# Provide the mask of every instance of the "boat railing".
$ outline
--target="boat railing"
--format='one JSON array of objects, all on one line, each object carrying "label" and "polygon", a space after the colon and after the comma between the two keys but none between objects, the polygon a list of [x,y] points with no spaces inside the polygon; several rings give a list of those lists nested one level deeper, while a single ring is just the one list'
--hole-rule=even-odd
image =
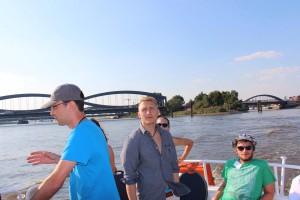
[{"label": "boat railing", "polygon": [[[281,156],[282,161],[281,165],[280,163],[269,163],[269,167],[273,168],[274,175],[277,181],[275,183],[275,195],[278,197],[284,197],[285,176],[286,169],[289,169],[300,170],[300,166],[296,165],[294,165],[286,164],[286,159],[288,159],[284,156]],[[225,164],[227,160],[184,160],[184,162],[195,163],[202,163],[203,165],[203,169],[204,177],[209,187],[216,189],[217,189],[215,185],[210,185],[208,180],[209,180],[207,169],[212,169],[207,167],[208,164]],[[22,200],[22,195],[21,191],[15,190],[8,190],[4,191],[0,191],[0,195],[15,194],[17,195],[17,200]],[[26,197],[30,198],[29,192],[30,193],[35,190],[38,186],[38,184],[36,184],[28,189],[26,195]],[[280,175],[280,184],[279,181],[279,172],[281,172]]]},{"label": "boat railing", "polygon": [[[275,183],[275,195],[278,196],[284,196],[285,177],[285,173],[286,169],[291,169],[300,170],[300,166],[296,165],[294,165],[286,164],[286,159],[288,159],[284,156],[281,156],[282,163],[281,164],[277,163],[268,163],[271,168],[273,168],[274,175],[277,181]],[[203,164],[204,177],[208,185],[212,187],[214,185],[209,185],[208,180],[209,180],[207,170],[207,164],[225,164],[226,162],[226,160],[184,160],[184,162],[192,162],[190,163],[196,162],[194,163],[198,162]],[[278,180],[279,174],[279,170],[281,169],[280,184]]]}]

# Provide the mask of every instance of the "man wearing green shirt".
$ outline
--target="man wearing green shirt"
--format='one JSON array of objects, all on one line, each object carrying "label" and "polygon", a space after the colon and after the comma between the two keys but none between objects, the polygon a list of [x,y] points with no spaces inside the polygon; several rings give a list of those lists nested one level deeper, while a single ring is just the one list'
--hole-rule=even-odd
[{"label": "man wearing green shirt", "polygon": [[246,134],[242,134],[233,139],[232,145],[238,157],[238,158],[228,160],[223,170],[222,175],[224,181],[213,198],[213,200],[258,200],[256,199],[265,200],[272,200],[274,197],[274,183],[276,180],[268,164],[265,160],[258,159],[254,159],[253,156],[257,142],[252,136]]}]

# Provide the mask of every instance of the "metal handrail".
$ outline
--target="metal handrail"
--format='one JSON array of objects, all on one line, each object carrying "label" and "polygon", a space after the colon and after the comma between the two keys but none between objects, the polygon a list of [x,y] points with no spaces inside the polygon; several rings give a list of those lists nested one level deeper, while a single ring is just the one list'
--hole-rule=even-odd
[{"label": "metal handrail", "polygon": [[[293,169],[300,170],[300,166],[296,165],[285,164],[287,159],[285,156],[281,156],[282,163],[281,164],[277,163],[268,163],[270,167],[273,167],[274,173],[275,179],[276,177],[275,188],[275,194],[278,196],[284,196],[285,177],[285,171],[288,167],[288,169]],[[184,162],[198,162],[203,164],[204,176],[205,179],[209,187],[213,185],[209,185],[207,172],[206,165],[209,164],[225,164],[226,162],[226,160],[184,160]],[[278,178],[278,168],[281,168],[281,176],[280,183],[279,185]]]},{"label": "metal handrail", "polygon": [[[300,170],[300,166],[296,165],[285,164],[287,159],[284,155],[280,158],[282,159],[282,163],[281,164],[277,163],[268,163],[270,167],[274,168],[273,169],[274,175],[277,181],[275,183],[275,192],[276,196],[280,196],[282,197],[284,196],[285,176],[285,170],[287,169],[291,169]],[[205,179],[209,187],[210,186],[215,186],[209,184],[208,178],[207,167],[206,169],[207,164],[225,164],[227,160],[184,160],[184,162],[201,163],[203,164],[204,176]],[[9,194],[16,194],[18,200],[22,200],[22,195],[21,191],[15,190],[7,190],[5,191],[0,191],[1,196],[2,195]],[[34,192],[34,190],[40,185],[38,184],[32,186],[27,190],[25,199],[29,199],[30,197],[30,193]],[[278,169],[281,168],[281,178],[280,183],[279,185],[278,178]]]}]

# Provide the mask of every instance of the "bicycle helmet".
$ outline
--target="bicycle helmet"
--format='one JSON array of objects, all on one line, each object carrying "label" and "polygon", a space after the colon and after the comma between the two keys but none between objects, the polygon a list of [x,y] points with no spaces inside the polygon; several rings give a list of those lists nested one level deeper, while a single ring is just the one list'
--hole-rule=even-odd
[{"label": "bicycle helmet", "polygon": [[248,141],[252,143],[254,147],[256,146],[257,142],[254,137],[250,136],[252,135],[245,134],[241,134],[237,136],[232,142],[232,147],[236,147],[237,143],[237,142],[242,140],[244,141]]}]

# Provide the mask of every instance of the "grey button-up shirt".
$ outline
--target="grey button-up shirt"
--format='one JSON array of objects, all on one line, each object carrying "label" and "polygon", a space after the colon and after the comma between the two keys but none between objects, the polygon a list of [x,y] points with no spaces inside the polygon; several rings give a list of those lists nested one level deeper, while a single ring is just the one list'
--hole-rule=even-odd
[{"label": "grey button-up shirt", "polygon": [[160,153],[156,144],[152,138],[150,133],[144,129],[142,124],[139,129],[130,134],[125,141],[123,147],[121,154],[121,158],[124,170],[125,184],[137,184],[138,198],[144,200],[155,200],[166,199],[165,190],[167,183],[165,182],[174,182],[173,177],[173,173],[178,173],[179,169],[177,161],[177,155],[171,134],[158,126],[156,127],[161,137],[162,149]]}]

